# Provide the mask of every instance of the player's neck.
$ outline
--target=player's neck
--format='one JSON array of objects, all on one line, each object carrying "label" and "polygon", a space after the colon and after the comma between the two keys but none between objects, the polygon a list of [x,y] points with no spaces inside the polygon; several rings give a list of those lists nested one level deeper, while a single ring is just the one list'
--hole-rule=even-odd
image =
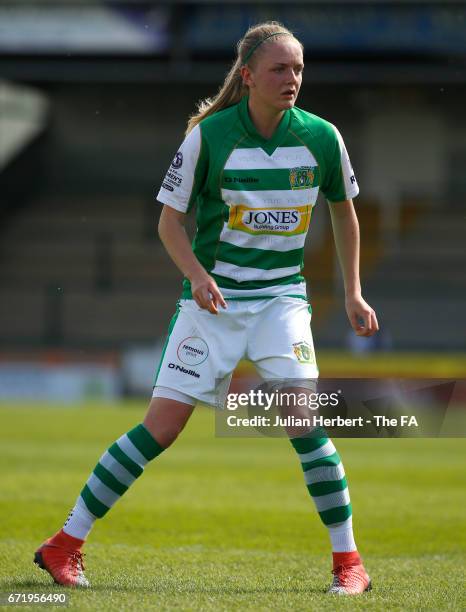
[{"label": "player's neck", "polygon": [[250,118],[256,129],[261,136],[266,139],[270,139],[274,136],[275,131],[281,120],[285,111],[280,111],[259,105],[249,98],[248,109]]}]

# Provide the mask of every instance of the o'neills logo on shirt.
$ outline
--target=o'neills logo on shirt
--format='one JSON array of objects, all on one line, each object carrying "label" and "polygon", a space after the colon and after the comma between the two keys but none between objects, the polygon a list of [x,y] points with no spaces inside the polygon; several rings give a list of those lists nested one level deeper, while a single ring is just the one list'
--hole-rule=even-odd
[{"label": "o'neills logo on shirt", "polygon": [[300,234],[306,232],[309,226],[312,208],[310,205],[285,208],[252,208],[241,204],[230,207],[228,226],[231,229],[243,231],[253,234],[294,235]]}]

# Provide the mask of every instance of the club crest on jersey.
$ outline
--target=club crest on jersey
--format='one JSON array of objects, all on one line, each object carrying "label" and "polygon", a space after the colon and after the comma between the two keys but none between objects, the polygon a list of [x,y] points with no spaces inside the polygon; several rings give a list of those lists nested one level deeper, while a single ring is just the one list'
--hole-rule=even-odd
[{"label": "club crest on jersey", "polygon": [[293,348],[295,355],[299,362],[307,364],[315,362],[314,356],[314,352],[312,347],[309,343],[305,341],[301,341],[293,344]]},{"label": "club crest on jersey", "polygon": [[181,167],[183,163],[183,155],[181,151],[178,151],[175,156],[171,164],[172,167],[176,169],[182,168]]},{"label": "club crest on jersey", "polygon": [[302,166],[300,167],[292,168],[289,175],[290,185],[293,190],[311,188],[313,183],[314,177],[314,171],[312,167],[306,166]]},{"label": "club crest on jersey", "polygon": [[292,236],[304,233],[308,230],[309,226],[312,209],[312,205],[297,206],[282,208],[252,208],[242,204],[230,206],[228,225],[229,229],[237,230],[256,235],[264,234],[273,235]]}]

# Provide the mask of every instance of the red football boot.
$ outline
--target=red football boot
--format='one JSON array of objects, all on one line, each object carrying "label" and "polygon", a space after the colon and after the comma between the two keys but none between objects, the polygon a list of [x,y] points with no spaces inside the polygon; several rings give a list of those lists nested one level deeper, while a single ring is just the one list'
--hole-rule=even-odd
[{"label": "red football boot", "polygon": [[57,584],[72,587],[90,587],[89,583],[84,574],[83,556],[81,550],[84,541],[73,537],[61,530],[44,542],[37,550],[34,555],[34,563],[49,573]]},{"label": "red football boot", "polygon": [[362,561],[357,551],[347,553],[333,553],[334,567],[332,571],[334,575],[333,581],[327,592],[340,595],[355,595],[372,590],[371,581],[362,563]]}]

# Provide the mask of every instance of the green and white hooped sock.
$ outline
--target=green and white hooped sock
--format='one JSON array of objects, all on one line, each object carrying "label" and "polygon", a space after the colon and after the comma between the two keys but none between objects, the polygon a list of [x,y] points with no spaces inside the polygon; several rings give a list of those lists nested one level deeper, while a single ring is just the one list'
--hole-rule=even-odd
[{"label": "green and white hooped sock", "polygon": [[104,516],[142,473],[147,463],[163,452],[164,448],[156,441],[143,424],[140,424],[122,436],[103,454],[86,483],[63,527],[65,533],[83,540],[87,537],[96,519]]},{"label": "green and white hooped sock", "polygon": [[352,510],[348,488],[343,465],[333,443],[328,437],[324,430],[315,430],[308,435],[290,440],[297,453],[301,463],[307,487],[322,521],[328,527],[333,552],[347,552],[356,550],[352,526]]}]

